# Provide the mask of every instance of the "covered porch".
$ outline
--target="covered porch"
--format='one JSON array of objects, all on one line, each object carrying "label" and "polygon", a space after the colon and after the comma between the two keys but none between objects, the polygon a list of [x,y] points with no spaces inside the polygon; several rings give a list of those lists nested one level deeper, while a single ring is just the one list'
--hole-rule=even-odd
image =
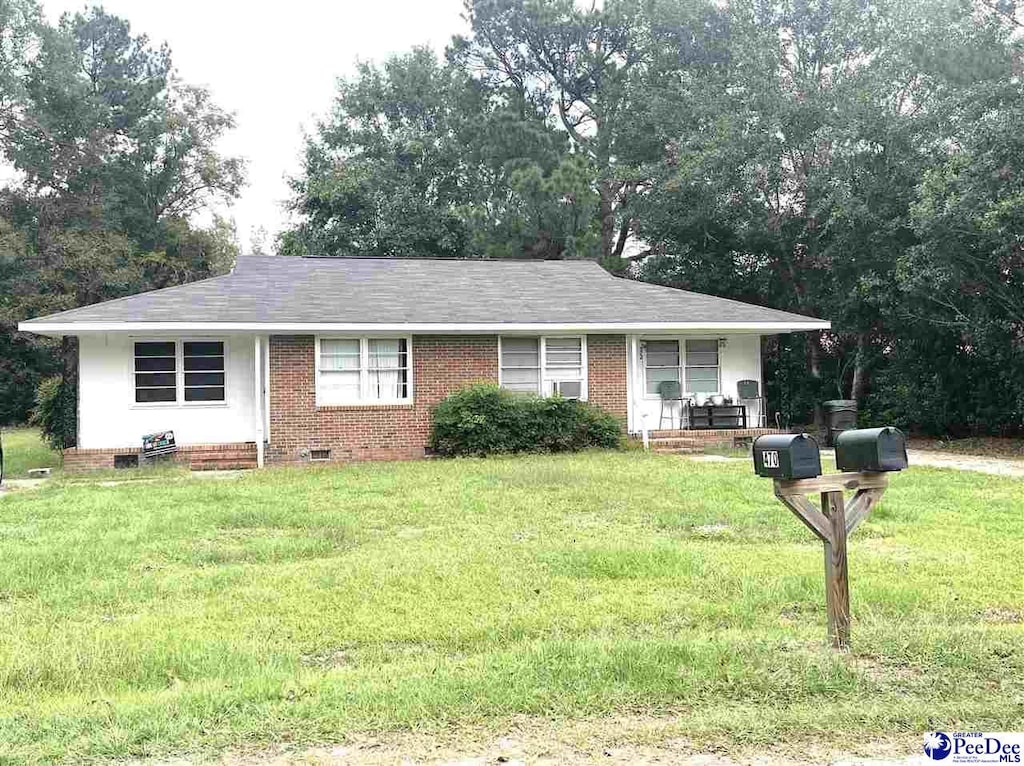
[{"label": "covered porch", "polygon": [[761,352],[762,335],[756,332],[663,333],[627,336],[627,359],[629,395],[628,430],[653,448],[699,452],[708,443],[731,443],[751,439],[764,433],[776,432],[764,394]]}]

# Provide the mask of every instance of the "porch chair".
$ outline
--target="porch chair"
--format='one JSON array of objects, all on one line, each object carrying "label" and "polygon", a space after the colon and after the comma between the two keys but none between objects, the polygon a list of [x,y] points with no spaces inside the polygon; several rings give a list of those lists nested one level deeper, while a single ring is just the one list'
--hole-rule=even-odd
[{"label": "porch chair", "polygon": [[741,403],[744,401],[753,401],[757,403],[757,412],[756,427],[767,427],[766,401],[763,395],[761,395],[758,381],[754,380],[741,380],[737,382],[737,402]]},{"label": "porch chair", "polygon": [[680,410],[680,426],[682,423],[682,418],[683,398],[681,390],[681,384],[677,381],[662,381],[658,383],[657,389],[661,402],[661,407],[659,421],[659,428],[661,428],[666,416],[665,412],[666,402],[670,403],[669,404],[668,416],[670,428],[673,422],[672,402],[679,402]]}]

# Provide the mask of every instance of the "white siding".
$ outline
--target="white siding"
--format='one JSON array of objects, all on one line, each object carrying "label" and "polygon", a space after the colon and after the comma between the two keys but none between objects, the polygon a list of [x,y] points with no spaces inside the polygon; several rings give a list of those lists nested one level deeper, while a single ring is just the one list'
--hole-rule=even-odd
[{"label": "white siding", "polygon": [[133,383],[133,342],[138,339],[155,339],[151,336],[137,336],[120,333],[98,333],[80,335],[79,446],[83,448],[105,448],[138,447],[144,434],[173,429],[178,445],[255,441],[257,432],[254,342],[253,335],[209,335],[210,340],[224,340],[226,348],[226,401],[222,403],[184,403],[151,405],[136,404]]},{"label": "white siding", "polygon": [[720,349],[721,381],[722,393],[735,398],[737,394],[737,383],[741,380],[751,379],[758,381],[760,390],[763,394],[760,353],[760,335],[735,335],[726,337],[726,346]]}]

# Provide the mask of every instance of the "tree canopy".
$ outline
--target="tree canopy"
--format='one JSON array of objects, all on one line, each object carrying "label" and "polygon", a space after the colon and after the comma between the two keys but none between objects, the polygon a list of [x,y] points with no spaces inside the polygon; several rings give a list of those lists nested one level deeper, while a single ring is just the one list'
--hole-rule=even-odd
[{"label": "tree canopy", "polygon": [[208,209],[212,200],[237,197],[245,172],[240,160],[219,155],[215,142],[234,125],[231,116],[216,106],[206,91],[179,81],[167,47],[152,47],[145,36],[133,35],[126,21],[96,8],[62,17],[56,25],[47,24],[33,0],[0,0],[0,149],[17,176],[0,191],[0,344],[5,349],[0,364],[0,422],[24,420],[31,405],[36,383],[42,375],[61,370],[73,380],[73,350],[67,342],[61,355],[48,343],[15,332],[19,320],[148,289],[180,283],[226,270],[235,256],[233,232],[223,220],[201,228],[193,222],[194,214]]},{"label": "tree canopy", "polygon": [[[944,0],[615,0],[585,5],[570,0],[467,0],[468,36],[454,38],[442,61],[423,49],[360,70],[340,84],[334,111],[308,142],[305,164],[293,182],[293,206],[304,222],[280,241],[284,252],[592,258],[619,272],[627,270],[620,256],[642,252],[629,271],[633,276],[830,319],[835,331],[773,339],[766,350],[770,399],[786,420],[806,423],[823,397],[854,396],[874,418],[885,416],[906,426],[950,433],[1021,429],[1024,417],[1021,173],[1024,168],[1020,20],[1013,2]],[[998,405],[977,403],[972,390]]]},{"label": "tree canopy", "polygon": [[302,174],[293,180],[294,207],[304,217],[300,227],[283,235],[280,248],[287,253],[340,253],[374,255],[522,256],[554,257],[592,253],[594,246],[588,227],[596,202],[589,166],[567,151],[566,139],[547,123],[544,112],[521,89],[511,86],[490,87],[466,74],[463,68],[451,62],[441,62],[426,48],[389,60],[382,68],[363,63],[354,79],[340,82],[333,114],[307,143]]},{"label": "tree canopy", "polygon": [[[809,423],[822,399],[853,396],[869,418],[941,435],[1024,431],[1024,17],[1013,0],[609,0],[466,0],[468,32],[452,39],[443,55],[418,47],[379,63],[365,62],[339,84],[333,107],[308,138],[291,186],[296,223],[275,244],[282,254],[477,257],[590,258],[616,273],[826,318],[834,330],[765,339],[769,405],[791,424]],[[71,355],[13,332],[17,319],[214,274],[234,257],[233,233],[223,221],[198,227],[196,214],[239,194],[243,163],[216,152],[217,139],[234,124],[205,91],[178,79],[168,50],[132,33],[127,22],[95,8],[46,24],[34,0],[0,0],[0,148],[18,176],[0,194],[0,421],[24,418],[39,377],[66,366]]]}]

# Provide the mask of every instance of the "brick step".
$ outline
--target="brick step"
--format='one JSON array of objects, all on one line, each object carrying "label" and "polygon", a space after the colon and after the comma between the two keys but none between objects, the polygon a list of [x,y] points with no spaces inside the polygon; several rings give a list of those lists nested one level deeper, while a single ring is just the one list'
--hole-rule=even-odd
[{"label": "brick step", "polygon": [[230,461],[216,462],[209,462],[206,461],[198,463],[191,463],[188,470],[197,472],[204,471],[253,470],[257,468],[256,462],[234,462]]},{"label": "brick step", "polygon": [[701,446],[702,442],[691,437],[660,437],[649,440],[652,448],[665,447],[696,447]]},{"label": "brick step", "polygon": [[193,456],[189,462],[190,470],[228,470],[255,469],[257,465],[257,459],[255,453],[247,452],[229,452],[198,456]]},{"label": "brick step", "polygon": [[251,456],[255,457],[257,453],[255,447],[248,447],[244,446],[233,446],[220,449],[197,449],[186,451],[182,450],[183,453],[194,459],[206,459],[207,457],[234,456]]},{"label": "brick step", "polygon": [[695,438],[696,431],[684,429],[661,429],[649,431],[649,436],[651,439],[672,438],[679,438],[684,437],[691,438]]},{"label": "brick step", "polygon": [[659,454],[676,454],[681,455],[702,454],[703,450],[697,447],[663,447],[652,447],[652,451],[656,452]]},{"label": "brick step", "polygon": [[257,453],[254,451],[230,450],[221,452],[195,453],[189,455],[188,458],[191,462],[201,461],[230,459],[235,460],[257,460]]}]

